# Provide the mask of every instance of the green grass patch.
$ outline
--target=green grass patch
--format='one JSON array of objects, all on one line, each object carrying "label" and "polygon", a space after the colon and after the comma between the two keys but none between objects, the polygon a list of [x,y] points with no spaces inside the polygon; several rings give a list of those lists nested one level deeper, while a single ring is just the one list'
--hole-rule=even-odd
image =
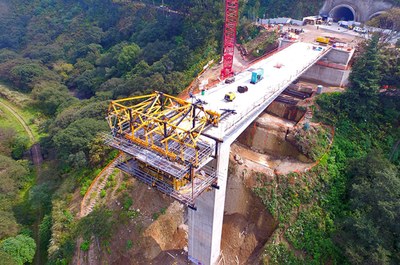
[{"label": "green grass patch", "polygon": [[127,240],[126,245],[126,249],[128,250],[133,248],[133,244],[132,240]]},{"label": "green grass patch", "polygon": [[264,251],[263,264],[267,265],[279,265],[283,264],[298,265],[305,265],[310,263],[305,262],[303,258],[296,257],[293,252],[289,250],[287,246],[281,243],[281,244],[268,244]]},{"label": "green grass patch", "polygon": [[131,197],[127,194],[125,193],[123,197],[123,209],[126,211],[128,211],[131,206],[133,205],[133,201]]},{"label": "green grass patch", "polygon": [[[47,134],[40,132],[39,128],[40,124],[44,121],[44,117],[38,111],[31,107],[30,106],[22,108],[10,102],[5,99],[0,97],[0,102],[4,103],[10,107],[21,116],[21,117],[30,129],[36,141],[42,137],[46,136]],[[12,113],[10,113],[14,118],[19,125],[21,123],[16,119]],[[20,125],[22,128],[23,129],[22,125]]]},{"label": "green grass patch", "polygon": [[90,246],[90,241],[88,240],[86,240],[82,242],[80,246],[80,249],[83,251],[87,252],[89,250]]},{"label": "green grass patch", "polygon": [[166,209],[168,208],[164,207],[162,208],[161,208],[159,212],[157,212],[153,213],[152,218],[153,220],[157,220],[160,216],[166,213]]},{"label": "green grass patch", "polygon": [[[15,116],[6,108],[2,105],[0,105],[0,121],[1,127],[5,128],[9,128],[14,129],[17,135],[22,137],[27,136],[27,133],[26,133],[24,128]],[[2,99],[0,99],[0,103],[1,102],[5,101]]]}]

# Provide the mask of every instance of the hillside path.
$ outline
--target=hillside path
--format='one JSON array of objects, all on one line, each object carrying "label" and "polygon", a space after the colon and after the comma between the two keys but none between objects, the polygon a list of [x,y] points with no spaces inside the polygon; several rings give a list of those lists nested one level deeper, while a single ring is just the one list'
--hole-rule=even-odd
[{"label": "hillside path", "polygon": [[1,105],[5,108],[11,113],[12,113],[19,122],[21,124],[28,135],[31,142],[31,143],[35,143],[35,138],[31,130],[24,120],[18,113],[14,108],[7,104],[1,101],[0,100],[0,105]]}]

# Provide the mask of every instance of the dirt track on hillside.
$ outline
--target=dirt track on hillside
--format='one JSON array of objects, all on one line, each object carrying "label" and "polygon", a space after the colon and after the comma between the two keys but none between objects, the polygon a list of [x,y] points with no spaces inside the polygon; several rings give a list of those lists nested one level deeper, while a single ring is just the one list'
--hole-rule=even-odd
[{"label": "dirt track on hillside", "polygon": [[24,120],[23,119],[18,113],[18,112],[13,109],[12,107],[5,103],[1,101],[0,100],[0,105],[7,109],[10,113],[12,113],[19,122],[21,124],[28,135],[31,142],[32,143],[36,142],[35,141],[35,138],[31,130]]}]

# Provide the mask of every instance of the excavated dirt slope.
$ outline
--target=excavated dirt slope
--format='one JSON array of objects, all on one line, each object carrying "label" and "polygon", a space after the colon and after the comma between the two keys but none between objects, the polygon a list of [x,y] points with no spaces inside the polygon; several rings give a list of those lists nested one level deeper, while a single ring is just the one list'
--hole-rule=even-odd
[{"label": "excavated dirt slope", "polygon": [[[252,185],[255,181],[252,166],[244,160],[242,165],[237,164],[232,155],[230,163],[230,172],[228,182],[222,238],[222,261],[226,264],[253,264],[265,243],[276,227],[277,223],[267,211],[259,198],[251,191]],[[267,173],[272,173],[267,167],[257,169]]]}]

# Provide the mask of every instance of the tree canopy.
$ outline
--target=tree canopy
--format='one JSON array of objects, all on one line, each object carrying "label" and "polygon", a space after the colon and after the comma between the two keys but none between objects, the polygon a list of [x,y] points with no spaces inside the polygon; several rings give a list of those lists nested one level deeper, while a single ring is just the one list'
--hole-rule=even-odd
[{"label": "tree canopy", "polygon": [[378,152],[373,152],[366,157],[354,161],[349,170],[350,183],[348,193],[350,214],[342,221],[343,229],[340,233],[343,241],[341,241],[346,255],[353,264],[400,264],[400,255],[398,249],[400,245],[400,225],[398,221],[400,218],[400,175],[396,167],[392,164]]},{"label": "tree canopy", "polygon": [[349,78],[350,80],[350,86],[346,94],[349,98],[348,102],[351,103],[347,106],[350,108],[350,116],[360,119],[363,118],[367,118],[369,114],[375,110],[378,102],[378,98],[380,74],[378,70],[380,63],[378,51],[378,43],[379,37],[378,35],[374,35],[371,41],[367,45],[364,52],[357,60],[353,68]]},{"label": "tree canopy", "polygon": [[36,246],[35,241],[31,238],[27,236],[23,235],[18,235],[15,237],[10,237],[0,242],[0,250],[8,254],[18,265],[22,265],[27,262],[32,262],[35,252]]}]

